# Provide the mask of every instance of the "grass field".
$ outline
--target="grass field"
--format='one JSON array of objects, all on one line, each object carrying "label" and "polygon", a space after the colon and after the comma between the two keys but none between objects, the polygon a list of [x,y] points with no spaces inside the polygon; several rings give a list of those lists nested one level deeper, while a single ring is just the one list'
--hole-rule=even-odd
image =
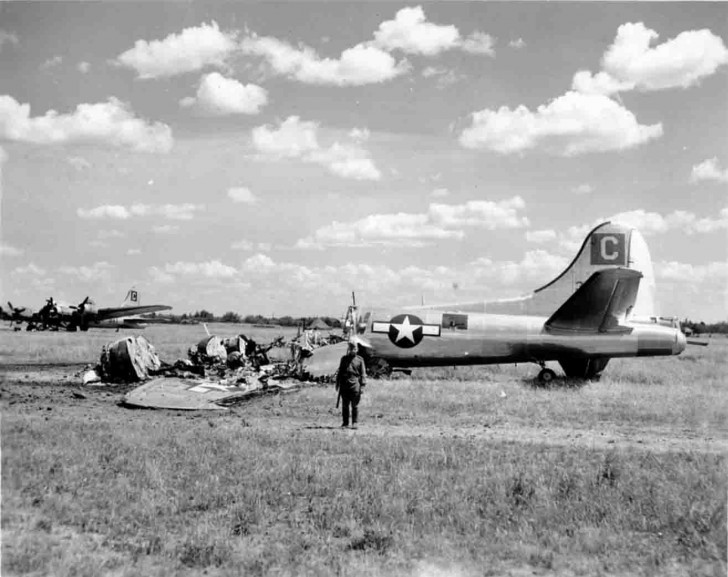
[{"label": "grass field", "polygon": [[[600,382],[577,383],[560,380],[550,390],[534,386],[535,365],[425,369],[387,381],[371,381],[362,403],[362,425],[358,431],[341,431],[332,388],[318,385],[286,396],[264,397],[224,413],[128,410],[117,405],[126,387],[81,389],[73,375],[83,364],[96,362],[101,346],[118,335],[93,330],[87,334],[27,334],[0,331],[0,360],[7,366],[2,385],[2,575],[121,575],[369,575],[430,577],[492,575],[725,575],[728,424],[728,341],[714,338],[709,348],[692,348],[675,358],[612,360]],[[174,360],[205,335],[202,327],[155,326],[144,332],[165,360]],[[213,326],[217,334],[245,333],[266,342],[283,333],[276,330]]]}]

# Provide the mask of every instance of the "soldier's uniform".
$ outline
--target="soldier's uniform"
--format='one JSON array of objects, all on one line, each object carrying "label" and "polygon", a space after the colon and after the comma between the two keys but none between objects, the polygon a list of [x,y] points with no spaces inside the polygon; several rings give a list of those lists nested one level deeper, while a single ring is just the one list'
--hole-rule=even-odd
[{"label": "soldier's uniform", "polygon": [[349,427],[350,407],[351,409],[351,420],[352,428],[356,428],[358,420],[358,405],[361,398],[362,388],[366,386],[366,370],[364,360],[356,354],[356,347],[350,347],[346,355],[341,359],[337,375],[337,385],[342,403],[342,414],[343,420],[342,427]]}]

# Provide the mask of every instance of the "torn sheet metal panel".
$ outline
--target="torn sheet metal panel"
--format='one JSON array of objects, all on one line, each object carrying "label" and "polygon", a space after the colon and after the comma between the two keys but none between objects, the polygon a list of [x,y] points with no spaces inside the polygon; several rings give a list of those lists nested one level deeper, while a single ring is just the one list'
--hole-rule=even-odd
[{"label": "torn sheet metal panel", "polygon": [[198,353],[202,354],[211,359],[216,359],[224,362],[227,358],[227,351],[221,338],[215,335],[211,335],[200,341],[197,346]]},{"label": "torn sheet metal panel", "polygon": [[346,353],[348,344],[345,340],[342,342],[327,346],[314,349],[311,355],[303,360],[303,373],[315,378],[334,375],[337,371],[342,357]]},{"label": "torn sheet metal panel", "polygon": [[135,407],[183,410],[223,410],[237,402],[266,393],[283,392],[298,388],[298,383],[270,383],[264,387],[262,383],[256,379],[252,379],[248,384],[244,383],[227,384],[206,380],[171,378],[167,377],[155,379],[129,392],[124,398],[124,404]]},{"label": "torn sheet metal panel", "polygon": [[102,353],[101,360],[102,371],[111,381],[125,381],[130,382],[148,379],[151,373],[158,371],[161,367],[161,362],[150,342],[142,336],[133,336],[118,340],[110,344]]},{"label": "torn sheet metal panel", "polygon": [[256,388],[234,385],[223,385],[219,383],[210,381],[173,378],[157,378],[133,390],[124,397],[124,403],[128,405],[147,408],[159,408],[189,410],[225,410],[216,402],[231,397],[240,397],[251,394]]}]

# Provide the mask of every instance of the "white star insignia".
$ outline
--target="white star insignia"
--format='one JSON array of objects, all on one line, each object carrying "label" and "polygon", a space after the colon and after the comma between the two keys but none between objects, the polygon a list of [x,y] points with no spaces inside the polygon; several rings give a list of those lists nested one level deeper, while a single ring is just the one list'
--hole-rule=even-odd
[{"label": "white star insignia", "polygon": [[409,317],[405,315],[404,321],[400,324],[396,324],[392,323],[392,326],[398,331],[398,335],[396,339],[395,338],[395,343],[405,338],[409,340],[414,344],[415,340],[413,333],[420,326],[416,325],[411,325],[409,321]]}]

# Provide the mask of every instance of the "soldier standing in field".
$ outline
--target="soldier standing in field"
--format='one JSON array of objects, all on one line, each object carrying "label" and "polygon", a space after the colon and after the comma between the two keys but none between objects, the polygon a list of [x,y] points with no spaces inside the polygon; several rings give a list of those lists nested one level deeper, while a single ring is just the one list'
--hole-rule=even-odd
[{"label": "soldier standing in field", "polygon": [[366,370],[364,361],[361,357],[357,355],[357,345],[353,342],[349,342],[347,352],[341,359],[337,375],[336,385],[342,404],[342,414],[343,420],[342,427],[349,427],[350,407],[351,409],[351,428],[356,430],[358,419],[358,405],[361,398],[362,390],[366,385]]}]

